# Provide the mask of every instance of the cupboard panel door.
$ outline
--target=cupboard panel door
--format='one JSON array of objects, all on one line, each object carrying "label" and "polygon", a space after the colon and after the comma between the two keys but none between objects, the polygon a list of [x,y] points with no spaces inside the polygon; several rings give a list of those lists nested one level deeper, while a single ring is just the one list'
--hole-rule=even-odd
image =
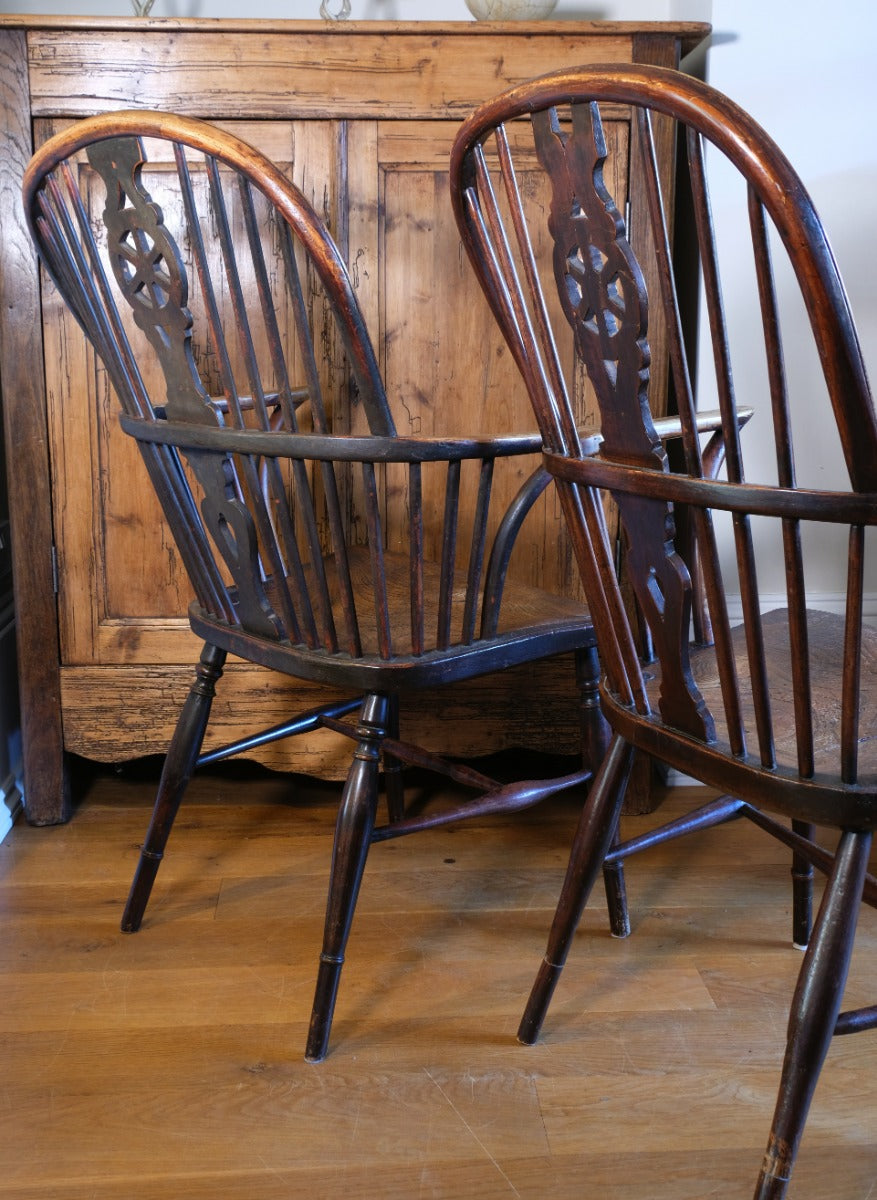
[{"label": "cupboard panel door", "polygon": [[[377,318],[383,371],[400,431],[421,436],[533,431],[536,424],[523,382],[486,302],[460,243],[449,200],[448,161],[457,126],[452,122],[382,122],[377,127],[375,171],[370,206],[377,214],[377,229],[370,234],[366,218],[357,229],[357,246],[369,243],[380,273],[359,283],[368,311]],[[535,252],[545,277],[545,292],[552,307],[561,355],[582,427],[594,427],[596,406],[589,384],[575,365],[571,331],[561,313],[552,274],[552,252],[546,224],[547,200],[545,176],[535,159],[527,126],[512,149],[524,169],[522,187],[525,209],[531,213]],[[512,561],[511,573],[526,581],[572,595],[582,594],[554,489],[549,489],[529,517]],[[605,177],[624,203],[628,168],[629,124],[622,114],[606,125],[610,156]],[[540,461],[539,455],[497,471],[494,485],[497,517]],[[474,484],[461,496],[464,515],[471,520],[476,505]],[[402,477],[387,482],[394,496],[405,493]],[[444,502],[438,493],[430,498],[434,507]]]}]

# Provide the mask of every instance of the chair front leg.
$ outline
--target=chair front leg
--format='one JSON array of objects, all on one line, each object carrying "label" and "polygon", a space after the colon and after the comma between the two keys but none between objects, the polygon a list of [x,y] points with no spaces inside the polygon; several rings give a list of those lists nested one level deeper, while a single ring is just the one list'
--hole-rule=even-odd
[{"label": "chair front leg", "polygon": [[153,812],[121,923],[122,932],[136,932],[139,928],[175,817],[199,756],[215,693],[216,683],[222,674],[227,652],[206,643],[195,671],[196,676],[179,718],[164,762]]},{"label": "chair front leg", "polygon": [[370,694],[364,701],[357,730],[359,739],[345,784],[337,820],[331,868],[324,937],[305,1056],[308,1062],[320,1062],[326,1054],[345,951],[375,822],[378,797],[381,740],[386,736],[390,706],[389,697],[381,694]]},{"label": "chair front leg", "polygon": [[786,1051],[775,1114],[766,1152],[754,1200],[780,1200],[785,1196],[813,1093],[836,1026],[849,966],[872,838],[871,832],[845,832],[841,838],[832,874],[828,882],[798,980],[790,1012]]},{"label": "chair front leg", "polygon": [[563,968],[576,929],[613,838],[635,754],[634,748],[616,734],[605,756],[582,811],[560,897],[549,936],[547,951],[533,986],[518,1032],[518,1039],[525,1044],[533,1044],[537,1039],[547,1009]]}]

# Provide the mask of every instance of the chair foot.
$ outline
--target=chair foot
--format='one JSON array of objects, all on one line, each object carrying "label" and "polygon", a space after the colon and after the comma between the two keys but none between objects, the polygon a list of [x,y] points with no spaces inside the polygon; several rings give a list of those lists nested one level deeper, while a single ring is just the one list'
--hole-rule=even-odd
[{"label": "chair foot", "polygon": [[152,816],[121,922],[121,931],[132,933],[139,929],[175,818],[199,756],[209,718],[217,682],[221,675],[226,658],[226,651],[206,643],[196,667],[196,674],[181,712],[164,762]]},{"label": "chair foot", "polygon": [[532,1045],[536,1040],[583,911],[614,836],[634,756],[634,749],[620,737],[615,736],[604,758],[581,813],[557,907],[549,935],[547,951],[534,983],[518,1033],[519,1041]]},{"label": "chair foot", "polygon": [[631,931],[627,900],[623,863],[619,861],[603,868],[604,886],[606,892],[611,936],[621,939],[628,937]]},{"label": "chair foot", "polygon": [[305,1053],[305,1061],[312,1063],[319,1063],[326,1057],[332,1022],[343,963],[343,958],[330,959],[321,955],[313,1007]]},{"label": "chair foot", "polygon": [[534,1045],[538,1039],[547,1009],[563,969],[563,964],[553,964],[543,958],[517,1033],[517,1040],[524,1045]]},{"label": "chair foot", "polygon": [[[630,935],[630,923],[627,899],[624,865],[623,859],[619,858],[608,864],[603,863],[603,877],[609,917],[610,933],[613,938],[624,939]],[[621,816],[620,810],[611,842],[612,849],[616,849],[620,842],[620,824]]]},{"label": "chair foot", "polygon": [[121,931],[127,933],[137,932],[140,928],[145,910],[161,860],[162,854],[151,854],[143,850],[131,887],[121,922]]}]

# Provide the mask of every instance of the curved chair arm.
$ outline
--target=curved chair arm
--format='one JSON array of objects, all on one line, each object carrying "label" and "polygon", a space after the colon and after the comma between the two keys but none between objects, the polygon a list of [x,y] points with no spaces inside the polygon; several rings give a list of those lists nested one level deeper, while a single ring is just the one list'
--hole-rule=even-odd
[{"label": "curved chair arm", "polygon": [[172,445],[184,449],[251,455],[267,458],[281,458],[330,462],[413,463],[462,461],[468,459],[488,460],[542,452],[542,440],[539,434],[487,437],[443,437],[421,438],[373,435],[309,434],[211,426],[141,418],[122,413],[119,421],[124,431],[139,441]]},{"label": "curved chair arm", "polygon": [[[697,414],[696,421],[696,432],[701,433],[712,433],[718,435],[718,440],[724,443],[721,437],[722,425],[722,415],[720,410],[706,410]],[[653,419],[654,428],[663,442],[682,436],[681,418],[677,416],[666,416]],[[737,409],[737,418],[738,428],[743,428],[754,414],[754,407],[743,407]],[[721,462],[720,458],[708,477],[713,478]],[[705,458],[716,439],[712,438],[708,444]]]}]

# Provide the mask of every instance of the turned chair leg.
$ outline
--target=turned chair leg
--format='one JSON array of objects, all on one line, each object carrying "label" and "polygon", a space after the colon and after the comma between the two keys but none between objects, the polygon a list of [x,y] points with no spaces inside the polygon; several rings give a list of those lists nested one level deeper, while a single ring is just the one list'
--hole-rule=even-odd
[{"label": "turned chair leg", "polygon": [[320,1062],[326,1055],[344,955],[375,822],[378,796],[381,739],[386,735],[390,699],[386,695],[370,694],[364,701],[357,730],[359,737],[352,765],[347,777],[336,824],[323,945],[320,960],[305,1057],[308,1062]]},{"label": "turned chair leg", "polygon": [[582,811],[560,897],[549,936],[547,951],[532,989],[518,1032],[518,1039],[525,1044],[533,1044],[537,1039],[547,1009],[563,968],[576,929],[613,837],[634,758],[634,749],[616,734],[602,763]]},{"label": "turned chair leg", "polygon": [[177,723],[163,767],[151,820],[124,912],[121,924],[122,932],[136,932],[139,928],[175,817],[199,756],[218,680],[221,676],[227,652],[206,643],[195,671],[196,675]]},{"label": "turned chair leg", "polygon": [[765,1157],[755,1192],[755,1200],[780,1200],[785,1196],[803,1128],[825,1056],[831,1043],[840,1009],[851,956],[872,837],[871,833],[845,832],[841,837],[833,871],[828,882],[798,980],[790,1011],[786,1052],[775,1113]]}]

